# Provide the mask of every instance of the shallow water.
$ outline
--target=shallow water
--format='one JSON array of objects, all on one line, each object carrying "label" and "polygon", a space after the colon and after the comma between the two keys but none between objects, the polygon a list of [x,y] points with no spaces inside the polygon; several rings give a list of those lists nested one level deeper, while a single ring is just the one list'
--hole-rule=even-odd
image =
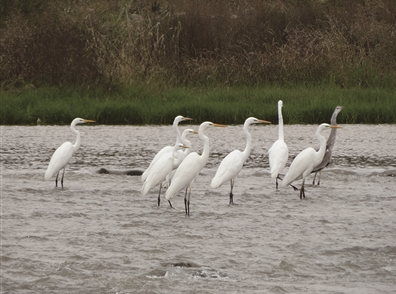
[{"label": "shallow water", "polygon": [[[221,159],[234,148],[243,149],[246,142],[240,125],[209,129],[206,133],[211,141],[211,157],[192,188],[190,218],[184,215],[183,193],[173,199],[174,210],[164,201],[157,207],[157,189],[153,189],[146,197],[140,197],[141,177],[96,173],[102,167],[121,170],[147,167],[155,152],[164,146],[174,144],[174,135],[170,126],[126,126],[84,125],[78,127],[82,136],[81,148],[73,157],[66,171],[64,189],[54,188],[54,181],[44,181],[44,174],[51,156],[55,149],[66,140],[74,141],[74,136],[67,126],[2,126],[1,159],[2,163],[1,184],[1,293],[213,293],[394,293],[396,282],[396,127],[392,125],[344,125],[338,132],[331,166],[323,172],[320,186],[311,186],[312,176],[306,182],[306,200],[299,200],[299,193],[290,188],[275,191],[275,182],[269,176],[266,152],[277,137],[277,126],[252,126],[253,146],[251,156],[236,181],[234,189],[234,206],[228,206],[229,183],[213,190],[209,184]],[[314,134],[317,126],[285,126],[285,137],[289,147],[290,160],[304,148],[318,145]],[[195,151],[200,151],[202,146],[197,137],[190,137]],[[180,124],[182,130],[189,125]]]}]

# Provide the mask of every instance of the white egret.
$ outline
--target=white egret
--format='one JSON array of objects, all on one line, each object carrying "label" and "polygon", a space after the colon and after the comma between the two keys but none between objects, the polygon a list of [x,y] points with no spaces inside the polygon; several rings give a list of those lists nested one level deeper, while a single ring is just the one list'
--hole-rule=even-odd
[{"label": "white egret", "polygon": [[[314,167],[314,169],[311,173],[315,173],[313,181],[313,186],[315,183],[315,181],[317,173],[319,172],[318,180],[317,185],[320,185],[321,172],[330,162],[332,156],[332,152],[335,142],[337,129],[335,128],[330,130],[331,131],[326,143],[326,151],[322,161],[318,166]],[[337,125],[336,119],[338,114],[342,110],[343,106],[337,106],[334,111],[331,118],[331,125]]]},{"label": "white egret", "polygon": [[288,160],[288,153],[289,155],[288,147],[284,140],[283,120],[282,111],[283,104],[282,100],[278,100],[278,118],[279,122],[278,129],[278,140],[276,140],[268,151],[269,160],[271,177],[276,179],[276,189],[278,189],[278,179],[282,179],[279,176],[280,172],[284,169]]},{"label": "white egret", "polygon": [[61,181],[62,188],[63,186],[63,182],[65,170],[66,166],[74,153],[79,149],[81,140],[80,136],[80,132],[75,129],[75,125],[79,124],[92,122],[96,122],[92,120],[88,120],[80,118],[75,118],[72,122],[70,126],[71,131],[76,134],[76,140],[74,145],[70,142],[66,142],[61,145],[54,153],[51,158],[50,162],[45,174],[45,180],[50,180],[54,174],[57,174],[55,182],[57,187],[59,172],[62,168],[63,170]]},{"label": "white egret", "polygon": [[191,149],[192,145],[190,141],[187,138],[187,136],[194,134],[198,134],[198,132],[197,132],[192,129],[186,129],[182,132],[181,139],[181,143],[188,147],[189,148],[186,148],[178,149],[175,155],[175,161],[174,159],[173,169],[176,169],[181,163],[188,154],[192,151]]},{"label": "white egret", "polygon": [[181,137],[181,143],[188,147],[188,148],[179,149],[176,153],[173,165],[173,169],[167,176],[165,181],[162,185],[168,187],[173,176],[177,168],[185,158],[192,150],[191,148],[192,146],[191,142],[187,139],[187,136],[193,134],[198,134],[198,132],[197,132],[192,129],[185,129],[182,134]]},{"label": "white egret", "polygon": [[[152,165],[164,154],[171,151],[174,146],[165,146],[158,152],[152,160],[149,166],[142,175],[141,180],[144,182]],[[178,126],[179,122],[188,120],[192,120],[192,118],[184,117],[180,115],[176,117],[175,118],[173,122],[173,129],[176,135],[176,141],[175,145],[179,143],[181,143],[181,134],[178,128]]]},{"label": "white egret", "polygon": [[167,200],[171,200],[177,193],[184,189],[185,189],[185,199],[184,197],[186,215],[189,215],[189,209],[191,189],[192,185],[200,172],[206,164],[208,160],[209,154],[209,138],[203,133],[207,128],[212,126],[215,127],[225,127],[225,125],[216,124],[211,122],[206,121],[201,124],[199,128],[198,134],[199,138],[203,141],[204,146],[201,156],[196,152],[192,152],[185,158],[177,169],[174,175],[170,185],[166,192],[165,196]]},{"label": "white egret", "polygon": [[313,168],[319,164],[322,160],[325,153],[326,147],[326,141],[325,137],[321,134],[324,129],[331,128],[340,128],[340,126],[335,126],[324,123],[318,127],[316,132],[316,136],[320,143],[320,147],[318,151],[311,147],[304,150],[296,156],[288,170],[281,184],[282,188],[288,185],[295,180],[302,176],[302,185],[300,191],[300,199],[305,198],[305,193],[304,186],[305,178],[312,172]]},{"label": "white egret", "polygon": [[[189,148],[181,143],[177,143],[173,148],[172,151],[164,154],[155,162],[153,164],[148,173],[147,177],[142,186],[141,195],[144,196],[156,185],[160,184],[159,192],[158,197],[158,207],[160,204],[160,196],[162,187],[162,183],[165,179],[168,174],[172,171],[175,158],[175,153],[182,148]],[[170,200],[169,202],[170,206],[172,207]]]},{"label": "white egret", "polygon": [[249,156],[251,149],[251,135],[249,132],[248,127],[252,124],[261,123],[270,124],[270,121],[260,120],[254,117],[250,117],[245,120],[243,128],[247,141],[246,146],[243,152],[239,150],[235,150],[230,153],[224,158],[219,166],[215,175],[211,182],[211,187],[216,188],[220,187],[224,182],[230,181],[231,186],[231,190],[229,196],[231,206],[233,203],[233,188],[235,179],[239,173],[242,169],[243,165]]}]

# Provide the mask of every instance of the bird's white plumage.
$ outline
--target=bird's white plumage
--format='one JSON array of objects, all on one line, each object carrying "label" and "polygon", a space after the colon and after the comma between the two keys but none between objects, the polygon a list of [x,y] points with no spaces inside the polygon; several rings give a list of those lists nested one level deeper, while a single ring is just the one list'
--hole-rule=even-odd
[{"label": "bird's white plumage", "polygon": [[242,169],[243,165],[245,161],[244,154],[239,150],[235,150],[230,153],[224,158],[219,166],[215,175],[211,182],[211,187],[216,188],[220,187],[223,183],[227,182],[236,177]]},{"label": "bird's white plumage", "polygon": [[187,190],[185,196],[185,202],[186,214],[189,215],[189,198],[191,190],[191,187],[199,173],[206,164],[209,156],[209,138],[203,133],[207,128],[212,126],[219,127],[224,126],[216,124],[207,121],[202,123],[199,128],[198,134],[199,138],[203,141],[203,150],[201,156],[196,152],[192,152],[186,156],[177,169],[173,177],[170,185],[166,192],[165,196],[167,200],[171,199],[178,193],[183,189],[188,189],[188,199],[187,196]]},{"label": "bird's white plumage", "polygon": [[172,151],[165,154],[161,157],[153,164],[148,173],[147,177],[142,186],[141,195],[144,196],[154,187],[160,183],[165,180],[166,176],[172,171],[175,158],[175,153],[182,148],[188,147],[180,143],[175,145],[172,149]]},{"label": "bird's white plumage", "polygon": [[283,103],[281,99],[278,102],[278,138],[270,148],[268,151],[269,160],[271,177],[276,179],[286,165],[287,163],[289,151],[287,145],[284,140],[283,120],[282,111]]},{"label": "bird's white plumage", "polygon": [[66,166],[72,157],[73,153],[73,144],[70,142],[65,142],[56,150],[51,158],[51,159],[45,174],[45,180],[49,180],[63,168],[66,167]]},{"label": "bird's white plumage", "polygon": [[[172,151],[173,146],[165,146],[155,155],[151,162],[149,166],[143,173],[140,179],[144,182],[146,179],[150,169],[155,162],[165,154]],[[178,128],[178,126],[179,122],[189,120],[193,120],[190,118],[179,115],[175,117],[172,127],[176,135],[176,141],[175,145],[179,143],[181,143],[181,134]]]},{"label": "bird's white plumage", "polygon": [[303,194],[305,198],[304,189],[304,182],[306,177],[312,172],[313,168],[321,162],[325,153],[326,147],[326,141],[325,137],[321,134],[324,129],[331,128],[338,128],[338,126],[332,126],[328,124],[324,123],[317,128],[316,135],[317,138],[320,143],[320,147],[318,151],[311,147],[305,149],[300,153],[296,157],[293,161],[288,170],[281,184],[284,187],[300,177],[303,179],[302,186],[300,193],[300,197],[301,199]]},{"label": "bird's white plumage", "polygon": [[287,163],[288,157],[288,149],[287,144],[283,141],[285,140],[278,140],[274,142],[274,143],[271,147],[268,152],[270,167],[271,178],[276,178],[281,172],[283,170]]},{"label": "bird's white plumage", "polygon": [[258,119],[253,117],[250,117],[245,120],[243,128],[247,141],[246,146],[243,152],[239,150],[235,150],[230,153],[224,158],[220,164],[214,177],[211,182],[211,188],[218,188],[224,183],[234,179],[239,173],[242,169],[243,165],[249,156],[251,151],[251,135],[249,132],[248,128],[251,124],[262,123],[270,123],[270,122]]},{"label": "bird's white plumage", "polygon": [[[80,132],[75,129],[76,125],[79,124],[91,122],[95,122],[92,120],[88,120],[80,118],[75,118],[72,122],[70,126],[71,131],[76,134],[76,139],[75,144],[68,142],[63,143],[60,147],[59,146],[52,156],[44,177],[45,180],[49,180],[56,174],[57,176],[61,169],[65,169],[66,166],[70,160],[73,154],[79,149],[81,141]],[[62,187],[63,185],[63,176],[62,178]],[[57,184],[57,179],[56,182]]]}]

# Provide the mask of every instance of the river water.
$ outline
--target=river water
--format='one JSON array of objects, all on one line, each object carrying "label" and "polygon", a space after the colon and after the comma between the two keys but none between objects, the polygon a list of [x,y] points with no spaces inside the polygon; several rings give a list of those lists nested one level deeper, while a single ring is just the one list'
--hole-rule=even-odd
[{"label": "river water", "polygon": [[[73,157],[66,171],[63,189],[55,187],[54,181],[44,181],[44,174],[53,151],[66,140],[74,142],[75,138],[67,126],[1,126],[1,293],[300,293],[395,293],[396,282],[396,125],[344,125],[338,130],[332,164],[322,173],[321,186],[312,186],[312,176],[306,182],[306,200],[299,200],[299,192],[287,187],[275,191],[275,183],[269,174],[267,151],[277,137],[277,125],[250,126],[253,141],[252,153],[235,183],[233,207],[228,205],[229,183],[212,190],[210,182],[222,158],[233,149],[244,149],[245,141],[241,125],[207,129],[206,133],[210,139],[211,154],[207,164],[193,186],[191,197],[190,217],[185,217],[183,193],[173,199],[174,210],[164,201],[157,207],[157,187],[144,197],[140,196],[141,182],[138,176],[98,174],[101,167],[118,170],[147,167],[151,159],[161,147],[174,144],[174,134],[170,126],[132,126],[78,125],[82,139],[81,148]],[[285,136],[290,155],[288,167],[293,157],[306,147],[319,145],[314,135],[317,125],[285,125]],[[202,147],[198,137],[190,137],[194,151],[200,152]],[[198,127],[181,123],[180,129]]]}]

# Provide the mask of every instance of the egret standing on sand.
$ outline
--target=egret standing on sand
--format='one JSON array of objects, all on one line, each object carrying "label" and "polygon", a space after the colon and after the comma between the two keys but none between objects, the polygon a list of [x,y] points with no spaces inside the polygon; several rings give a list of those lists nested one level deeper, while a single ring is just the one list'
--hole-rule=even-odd
[{"label": "egret standing on sand", "polygon": [[[158,152],[152,160],[148,168],[143,173],[141,178],[143,182],[146,180],[149,171],[152,165],[164,154],[171,151],[172,150],[174,146],[165,146]],[[178,128],[178,126],[179,122],[188,120],[192,120],[192,118],[184,117],[180,115],[176,117],[175,118],[173,122],[173,129],[176,135],[176,141],[175,145],[181,143],[181,134]]]},{"label": "egret standing on sand", "polygon": [[235,179],[239,173],[242,169],[243,165],[249,156],[251,149],[251,135],[249,132],[248,127],[252,124],[261,123],[270,124],[269,121],[260,120],[254,117],[250,117],[245,120],[243,128],[247,141],[246,146],[243,152],[239,150],[235,150],[228,154],[222,161],[214,177],[211,182],[211,187],[216,188],[220,187],[224,182],[230,181],[231,187],[229,197],[230,201],[229,204],[232,205],[233,203],[233,188]]},{"label": "egret standing on sand", "polygon": [[276,140],[268,151],[269,160],[271,177],[276,179],[276,189],[278,189],[278,179],[281,179],[279,175],[286,165],[288,158],[288,154],[289,154],[287,145],[284,140],[283,120],[282,111],[283,104],[282,100],[278,100],[278,118],[279,122],[278,129],[278,140]]},{"label": "egret standing on sand", "polygon": [[165,196],[167,200],[171,200],[177,193],[184,189],[185,189],[185,199],[184,197],[186,215],[189,215],[189,210],[191,189],[192,185],[200,172],[206,164],[208,160],[209,154],[209,138],[203,133],[207,128],[212,126],[215,127],[225,127],[224,125],[216,124],[207,121],[202,123],[199,128],[198,134],[199,138],[203,141],[204,146],[201,156],[196,152],[192,152],[185,158],[177,169],[174,175],[170,185],[166,192]]},{"label": "egret standing on sand", "polygon": [[340,128],[339,126],[335,126],[324,123],[318,127],[316,132],[316,136],[320,143],[320,147],[318,151],[311,147],[304,150],[296,156],[288,170],[281,184],[282,188],[288,185],[295,180],[302,176],[302,185],[300,191],[300,199],[305,198],[305,193],[304,186],[305,178],[312,172],[313,168],[319,164],[322,160],[324,156],[326,149],[326,141],[325,137],[321,134],[324,129],[331,128]]},{"label": "egret standing on sand", "polygon": [[[319,172],[318,180],[317,185],[320,185],[321,172],[330,162],[332,156],[332,152],[335,142],[337,129],[335,128],[330,130],[331,131],[326,143],[326,151],[322,161],[318,166],[314,167],[314,169],[311,173],[315,173],[313,181],[313,186],[315,183],[315,181],[317,173]],[[337,125],[336,119],[338,114],[342,110],[343,106],[337,106],[334,111],[331,118],[331,125]]]},{"label": "egret standing on sand", "polygon": [[70,126],[71,131],[76,134],[76,141],[74,145],[70,142],[66,142],[61,145],[54,153],[51,158],[50,162],[45,174],[45,180],[50,180],[54,174],[57,174],[55,182],[57,187],[59,172],[62,168],[63,170],[61,181],[61,185],[63,189],[63,182],[65,170],[66,166],[74,153],[79,149],[81,140],[80,137],[80,132],[75,129],[75,125],[79,124],[92,122],[96,122],[92,120],[88,120],[80,118],[75,118],[72,122]]}]

